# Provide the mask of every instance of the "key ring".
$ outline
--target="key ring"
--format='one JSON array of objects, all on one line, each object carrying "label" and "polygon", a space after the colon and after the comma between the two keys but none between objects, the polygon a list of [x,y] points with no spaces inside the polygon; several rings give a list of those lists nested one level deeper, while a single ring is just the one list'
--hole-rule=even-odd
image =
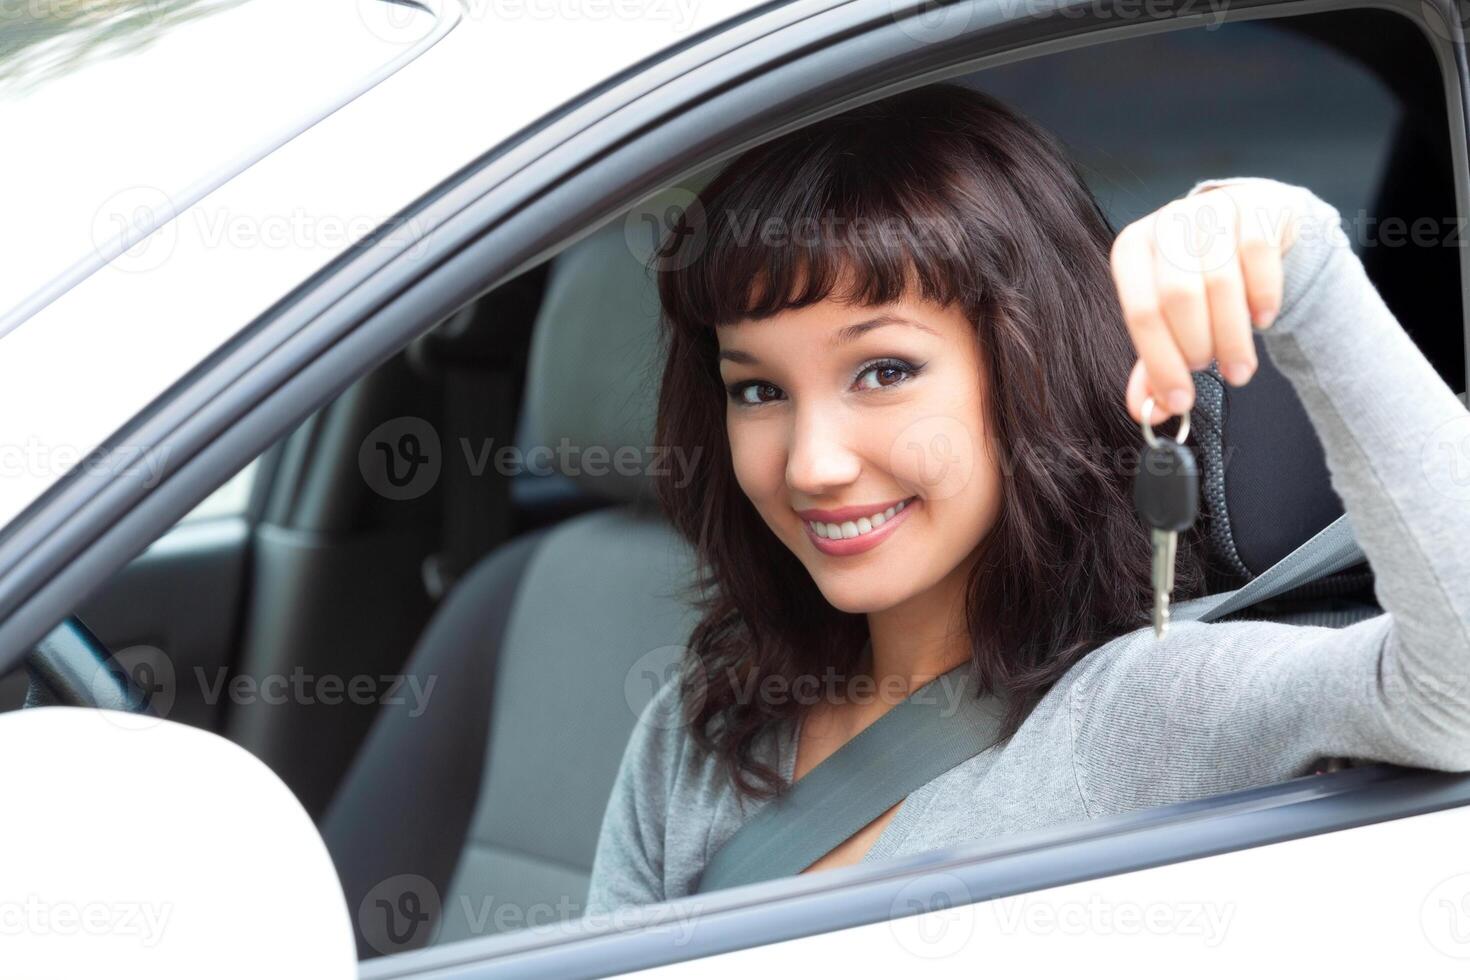
[{"label": "key ring", "polygon": [[[1141,424],[1144,437],[1150,448],[1158,447],[1159,442],[1148,420],[1155,405],[1153,395],[1145,396],[1141,412]],[[1180,416],[1181,422],[1174,440],[1181,445],[1187,438],[1190,427],[1190,412],[1186,411]]]}]

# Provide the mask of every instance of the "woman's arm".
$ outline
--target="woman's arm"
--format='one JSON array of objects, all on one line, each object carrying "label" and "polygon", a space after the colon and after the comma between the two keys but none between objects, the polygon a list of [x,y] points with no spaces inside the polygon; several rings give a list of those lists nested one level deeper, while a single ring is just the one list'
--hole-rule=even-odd
[{"label": "woman's arm", "polygon": [[[1344,755],[1454,771],[1470,771],[1470,414],[1406,335],[1372,285],[1343,232],[1337,211],[1306,189],[1258,177],[1197,184],[1191,195],[1224,183],[1247,217],[1252,204],[1293,192],[1300,228],[1282,264],[1281,310],[1263,337],[1268,355],[1293,384],[1325,449],[1329,473],[1375,574],[1375,591],[1385,614],[1341,630],[1260,622],[1176,623],[1161,643],[1147,629],[1113,642],[1079,665],[1083,672],[1069,694],[1078,782],[1091,812],[1100,813],[1191,798],[1300,775],[1322,756]],[[1446,310],[1445,329],[1461,329]]]}]

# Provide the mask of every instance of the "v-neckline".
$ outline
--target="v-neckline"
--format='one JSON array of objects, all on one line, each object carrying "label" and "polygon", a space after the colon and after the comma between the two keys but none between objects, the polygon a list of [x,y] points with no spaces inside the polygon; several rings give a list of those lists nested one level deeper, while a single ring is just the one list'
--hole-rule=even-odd
[{"label": "v-neckline", "polygon": [[[905,817],[916,811],[909,805],[915,796],[928,793],[932,781],[916,789],[899,802],[897,810],[879,835],[856,863],[860,863],[889,854],[903,835],[907,834],[909,821]],[[798,713],[787,726],[785,743],[781,747],[782,755],[780,772],[787,784],[792,784],[805,714]],[[969,665],[968,661],[938,675],[935,679],[966,669]]]}]

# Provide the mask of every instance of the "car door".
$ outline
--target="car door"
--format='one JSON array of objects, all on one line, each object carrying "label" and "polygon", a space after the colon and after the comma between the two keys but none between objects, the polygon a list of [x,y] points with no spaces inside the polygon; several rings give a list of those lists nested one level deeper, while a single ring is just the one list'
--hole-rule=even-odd
[{"label": "car door", "polygon": [[[975,2],[935,8],[856,2],[829,7],[767,7],[639,67],[517,144],[537,165],[514,169],[492,155],[398,217],[402,225],[423,217],[413,248],[386,246],[378,264],[335,262],[246,332],[231,355],[192,375],[122,433],[145,445],[171,445],[168,479],[153,488],[121,487],[125,473],[96,477],[98,493],[40,501],[0,544],[13,559],[21,541],[36,553],[23,567],[0,562],[0,651],[14,660],[84,594],[254,455],[384,357],[482,292],[660,186],[755,139],[890,90],[975,68],[1172,27],[1204,29],[1218,11],[1187,9],[1147,18],[1108,8],[1066,14]],[[365,966],[363,976],[477,976],[493,972],[604,975],[704,958],[696,968],[758,969],[776,955],[787,968],[807,957],[829,969],[897,968],[966,969],[1023,955],[1069,928],[1092,940],[1153,934],[1138,921],[1208,939],[1234,928],[1243,962],[1258,962],[1263,943],[1279,943],[1286,928],[1368,923],[1344,916],[1341,895],[1350,888],[1354,906],[1390,896],[1396,936],[1440,930],[1408,954],[1431,966],[1461,950],[1443,916],[1465,895],[1440,857],[1465,828],[1470,790],[1458,776],[1369,768],[1136,815],[996,846],[960,849],[889,866],[847,868],[830,876],[770,883],[673,906],[663,923],[587,923],[579,930],[524,933],[386,957]],[[1463,49],[1444,26],[1451,11],[1406,4],[1398,15],[1441,24],[1424,35],[1444,85],[1458,203],[1466,205]],[[1391,889],[1374,891],[1391,871],[1379,858],[1392,852],[1409,856]],[[1274,3],[1231,12],[1231,17],[1286,16],[1298,8]],[[33,521],[50,517],[54,538],[21,537]],[[1080,966],[1099,949],[1075,942],[1064,953]],[[1099,913],[1085,903],[1100,889],[1110,889]],[[1295,917],[1266,901],[1289,894]],[[1104,912],[1133,924],[1099,927]],[[1228,904],[1251,911],[1247,920],[1233,919]]]}]

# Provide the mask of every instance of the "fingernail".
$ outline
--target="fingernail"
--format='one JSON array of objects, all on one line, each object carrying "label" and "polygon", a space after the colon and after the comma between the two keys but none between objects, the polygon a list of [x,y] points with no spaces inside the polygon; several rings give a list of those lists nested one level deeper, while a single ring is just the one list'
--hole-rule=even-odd
[{"label": "fingernail", "polygon": [[1265,329],[1269,327],[1277,314],[1277,310],[1269,309],[1260,312],[1257,317],[1256,322],[1257,329]]},{"label": "fingernail", "polygon": [[1188,390],[1182,389],[1174,389],[1168,395],[1167,400],[1170,411],[1176,415],[1182,414],[1189,409],[1191,400]]},{"label": "fingernail", "polygon": [[1245,385],[1253,375],[1254,367],[1249,361],[1237,361],[1226,366],[1226,379],[1236,386]]}]

